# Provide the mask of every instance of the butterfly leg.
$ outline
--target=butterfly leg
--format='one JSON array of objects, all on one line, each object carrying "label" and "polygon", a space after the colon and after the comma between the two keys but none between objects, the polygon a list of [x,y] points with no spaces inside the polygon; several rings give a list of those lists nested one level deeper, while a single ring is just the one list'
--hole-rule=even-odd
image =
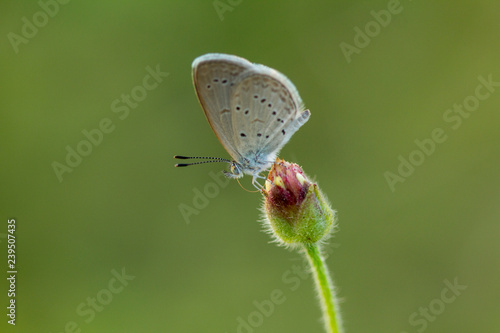
[{"label": "butterfly leg", "polygon": [[263,187],[257,180],[258,178],[260,179],[264,179],[266,178],[258,174],[254,174],[252,180],[252,184],[254,187],[260,191]]},{"label": "butterfly leg", "polygon": [[252,175],[252,185],[258,189],[259,191],[264,187],[258,183],[257,179],[264,179],[267,181],[266,177],[265,177],[259,174],[262,172],[262,169],[257,169]]}]

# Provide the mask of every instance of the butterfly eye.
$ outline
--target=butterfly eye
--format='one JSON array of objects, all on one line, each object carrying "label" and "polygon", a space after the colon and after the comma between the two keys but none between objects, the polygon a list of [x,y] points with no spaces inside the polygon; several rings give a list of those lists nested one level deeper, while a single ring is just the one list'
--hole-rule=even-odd
[{"label": "butterfly eye", "polygon": [[236,164],[232,163],[230,167],[230,170],[232,174],[236,175],[240,175],[241,173],[240,169]]}]

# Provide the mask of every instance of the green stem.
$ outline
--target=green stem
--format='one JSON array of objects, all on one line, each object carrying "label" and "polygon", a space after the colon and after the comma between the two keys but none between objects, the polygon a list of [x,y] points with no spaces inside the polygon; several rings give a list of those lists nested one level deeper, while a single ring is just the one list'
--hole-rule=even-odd
[{"label": "green stem", "polygon": [[307,256],[312,268],[317,290],[321,301],[325,326],[328,333],[338,333],[342,332],[341,321],[340,315],[335,311],[338,310],[338,305],[335,299],[335,294],[333,290],[333,284],[322,255],[317,244],[305,244],[304,246]]}]

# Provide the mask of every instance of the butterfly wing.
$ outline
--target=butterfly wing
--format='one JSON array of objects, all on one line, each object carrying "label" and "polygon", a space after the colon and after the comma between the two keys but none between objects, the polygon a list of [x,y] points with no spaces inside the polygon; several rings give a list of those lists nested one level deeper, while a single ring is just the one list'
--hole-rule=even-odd
[{"label": "butterfly wing", "polygon": [[207,119],[212,129],[223,146],[235,161],[241,161],[242,157],[236,148],[237,146],[234,140],[234,133],[231,106],[231,100],[237,83],[241,78],[242,73],[246,71],[254,65],[245,59],[236,56],[221,54],[206,54],[195,59],[192,66],[194,86],[200,103]]},{"label": "butterfly wing", "polygon": [[249,160],[248,167],[262,169],[273,163],[279,150],[287,143],[292,136],[309,118],[310,114],[309,110],[304,110],[300,96],[291,81],[282,74],[272,69],[262,65],[253,65],[253,67],[241,74],[240,79],[233,91],[230,108],[233,113],[232,118],[234,134],[233,143],[240,154]]}]

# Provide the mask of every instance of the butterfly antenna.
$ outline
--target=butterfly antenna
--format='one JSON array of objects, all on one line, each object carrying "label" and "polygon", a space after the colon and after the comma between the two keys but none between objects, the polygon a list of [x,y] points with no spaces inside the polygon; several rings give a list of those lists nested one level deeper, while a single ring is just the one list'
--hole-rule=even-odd
[{"label": "butterfly antenna", "polygon": [[223,158],[213,157],[191,157],[175,155],[174,158],[179,159],[204,159],[207,161],[203,161],[191,163],[185,163],[175,164],[175,167],[186,167],[192,165],[202,164],[216,162],[222,162],[231,163],[231,161]]}]

